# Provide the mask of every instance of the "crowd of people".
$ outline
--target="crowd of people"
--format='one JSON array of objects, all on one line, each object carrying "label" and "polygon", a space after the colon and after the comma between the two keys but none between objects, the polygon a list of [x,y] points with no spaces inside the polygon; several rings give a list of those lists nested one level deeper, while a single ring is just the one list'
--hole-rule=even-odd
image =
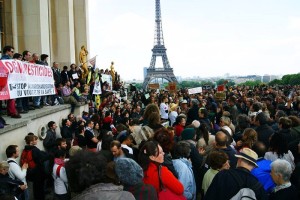
[{"label": "crowd of people", "polygon": [[[243,196],[249,199],[299,199],[300,181],[300,86],[259,86],[252,88],[243,85],[225,89],[226,98],[222,99],[215,99],[216,89],[205,90],[196,94],[189,94],[187,89],[181,89],[173,93],[164,90],[132,91],[130,100],[122,100],[113,93],[106,91],[101,96],[101,103],[98,107],[94,102],[91,94],[87,92],[90,96],[82,101],[90,100],[89,109],[78,116],[71,113],[63,120],[60,135],[56,132],[58,127],[54,121],[49,121],[46,137],[43,141],[44,151],[37,148],[38,137],[32,132],[25,137],[25,147],[19,147],[13,144],[9,145],[6,150],[7,160],[0,163],[0,199],[29,199],[29,187],[31,182],[34,199],[43,200],[51,187],[55,199],[177,199],[195,200],[200,199],[239,199]],[[85,91],[80,85],[73,84],[81,93]],[[72,85],[68,78],[65,83]],[[61,87],[55,79],[56,87]],[[20,163],[15,161],[20,156]],[[98,74],[92,71],[91,76]]]},{"label": "crowd of people", "polygon": [[[21,118],[23,114],[27,113],[31,110],[40,109],[46,106],[52,106],[62,104],[71,104],[71,113],[74,113],[75,107],[84,104],[81,102],[87,103],[91,100],[95,101],[95,95],[93,95],[93,89],[96,81],[100,81],[104,94],[109,86],[109,82],[105,81],[102,82],[101,78],[102,74],[110,75],[113,78],[112,85],[117,91],[121,85],[120,77],[114,69],[113,61],[110,69],[102,70],[96,69],[92,66],[87,66],[90,62],[86,61],[78,66],[73,63],[68,66],[61,67],[58,62],[53,62],[52,67],[53,76],[55,88],[55,95],[43,96],[25,97],[14,99],[9,99],[4,102],[0,101],[0,115],[6,115],[12,118]],[[13,59],[25,62],[48,66],[49,66],[48,59],[50,55],[44,54],[33,53],[27,50],[23,51],[22,54],[14,52],[14,46],[5,46],[2,51],[1,60]],[[2,128],[6,124],[1,117],[0,128]],[[1,84],[1,88],[6,86]],[[80,55],[82,58],[82,53]]]}]

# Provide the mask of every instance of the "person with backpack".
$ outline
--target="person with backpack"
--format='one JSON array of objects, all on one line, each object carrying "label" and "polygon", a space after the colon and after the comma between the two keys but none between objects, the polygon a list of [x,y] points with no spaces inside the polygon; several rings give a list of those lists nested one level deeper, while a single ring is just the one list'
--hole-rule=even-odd
[{"label": "person with backpack", "polygon": [[23,166],[24,163],[28,163],[27,175],[26,176],[27,181],[32,181],[33,183],[33,189],[34,199],[37,200],[44,200],[45,196],[44,185],[46,177],[44,167],[44,162],[48,160],[49,160],[49,156],[50,155],[36,147],[38,137],[34,135],[26,135],[25,140],[26,144],[22,153],[20,161],[20,165]]},{"label": "person with backpack", "polygon": [[[23,182],[26,186],[27,184],[26,177],[28,165],[26,162],[20,167],[16,160],[19,156],[20,152],[18,146],[16,145],[9,145],[6,149],[7,162],[9,165],[9,169],[8,173],[11,179],[16,180]],[[27,200],[29,200],[29,191],[27,187],[25,188],[21,194],[18,199]]]},{"label": "person with backpack", "polygon": [[52,172],[52,176],[54,180],[54,189],[55,197],[59,200],[70,200],[71,198],[69,190],[68,181],[66,172],[65,167],[65,161],[66,151],[61,149],[60,149],[56,151],[55,156],[53,168]]},{"label": "person with backpack", "polygon": [[258,155],[252,150],[248,148],[244,148],[238,153],[240,154],[234,155],[238,158],[237,165],[236,169],[223,170],[216,174],[204,197],[204,200],[211,200],[220,199],[224,200],[235,199],[241,199],[242,196],[254,199],[263,200],[267,199],[267,194],[263,187],[259,182],[250,172],[253,168],[257,167],[256,160],[258,159]]}]

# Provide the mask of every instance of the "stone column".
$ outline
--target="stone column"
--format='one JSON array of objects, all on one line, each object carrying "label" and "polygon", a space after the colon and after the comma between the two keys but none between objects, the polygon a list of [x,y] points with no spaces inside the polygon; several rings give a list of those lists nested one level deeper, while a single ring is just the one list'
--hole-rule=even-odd
[{"label": "stone column", "polygon": [[[88,30],[89,30],[88,23],[88,0],[74,0],[74,19],[75,39],[75,49],[76,59],[76,63],[79,64],[79,54],[82,45],[85,45],[87,50],[89,51],[90,49],[89,50]],[[95,55],[88,55],[89,58],[94,56]]]},{"label": "stone column", "polygon": [[74,19],[73,4],[73,0],[51,0],[49,5],[50,9],[50,13],[51,33],[52,33],[51,38],[51,48],[52,62],[55,61],[59,62],[61,67],[65,65],[69,66],[71,62],[75,62],[75,53],[74,30]]}]

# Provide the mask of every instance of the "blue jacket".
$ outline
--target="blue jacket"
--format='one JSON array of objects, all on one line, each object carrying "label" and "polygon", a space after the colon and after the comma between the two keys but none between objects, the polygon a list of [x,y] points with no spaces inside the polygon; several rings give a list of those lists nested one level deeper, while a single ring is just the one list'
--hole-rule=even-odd
[{"label": "blue jacket", "polygon": [[271,170],[271,166],[269,165],[273,162],[272,161],[264,159],[265,158],[262,158],[258,159],[256,163],[257,163],[258,167],[253,169],[251,172],[251,174],[255,176],[263,186],[265,190],[269,193],[271,193],[274,187],[276,186],[272,179],[270,174]]},{"label": "blue jacket", "polygon": [[188,200],[196,200],[196,185],[192,168],[192,164],[186,159],[185,158],[181,158],[179,159],[175,159],[172,161],[175,169],[178,174],[178,178],[181,183],[183,184],[184,188],[184,195],[187,199]]}]

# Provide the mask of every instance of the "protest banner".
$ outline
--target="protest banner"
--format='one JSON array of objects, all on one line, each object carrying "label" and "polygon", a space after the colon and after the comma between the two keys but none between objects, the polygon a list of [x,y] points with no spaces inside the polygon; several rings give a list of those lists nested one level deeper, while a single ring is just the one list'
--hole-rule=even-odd
[{"label": "protest banner", "polygon": [[[112,83],[112,79],[111,75],[103,74],[101,74],[102,83],[104,84],[103,90],[107,91],[111,91],[113,86]],[[106,82],[107,84],[104,83]]]},{"label": "protest banner", "polygon": [[12,99],[24,97],[37,96],[51,95],[55,94],[55,90],[53,74],[51,67],[47,66],[30,63],[22,62],[18,60],[11,59],[9,60],[0,60],[0,80],[1,84],[0,89],[0,100]]},{"label": "protest banner", "polygon": [[191,94],[195,94],[203,92],[202,91],[202,87],[195,87],[197,88],[192,88],[188,89],[188,93]]}]

